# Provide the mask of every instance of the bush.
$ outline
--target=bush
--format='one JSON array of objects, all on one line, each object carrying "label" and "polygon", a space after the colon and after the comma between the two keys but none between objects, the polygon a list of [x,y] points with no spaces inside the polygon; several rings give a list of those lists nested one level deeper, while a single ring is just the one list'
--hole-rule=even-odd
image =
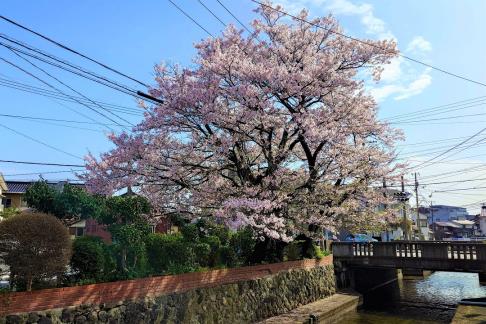
[{"label": "bush", "polygon": [[221,265],[229,267],[234,267],[238,265],[239,264],[237,255],[233,249],[229,246],[222,246],[218,251],[217,256],[217,260],[214,265]]},{"label": "bush", "polygon": [[158,274],[162,274],[170,272],[173,273],[179,271],[182,269],[197,269],[196,257],[192,248],[184,239],[180,234],[164,234],[156,233],[147,235],[146,244],[148,261],[153,271]]},{"label": "bush", "polygon": [[284,249],[284,261],[293,261],[302,259],[302,242],[300,241],[293,241],[288,244]]},{"label": "bush", "polygon": [[180,228],[180,230],[184,239],[189,242],[193,242],[194,243],[198,241],[199,239],[199,230],[197,225],[195,224],[188,224]]},{"label": "bush", "polygon": [[197,263],[202,267],[208,267],[210,263],[211,259],[211,247],[209,244],[205,243],[197,243],[193,246],[194,254],[195,254]]},{"label": "bush", "polygon": [[39,213],[25,213],[20,215],[14,216],[4,221],[0,222],[0,253],[5,263],[9,266],[11,273],[11,279],[20,287],[24,282],[26,290],[30,291],[32,288],[32,283],[38,281],[52,280],[55,276],[60,277],[65,271],[71,255],[71,240],[67,229],[58,219],[53,216]]},{"label": "bush", "polygon": [[256,242],[254,236],[254,234],[251,228],[246,228],[237,231],[230,236],[229,244],[233,250],[237,257],[239,265],[245,265],[250,263],[250,259],[253,253],[255,246]]},{"label": "bush", "polygon": [[81,280],[90,280],[101,281],[110,280],[115,270],[116,263],[107,246],[100,238],[87,236],[75,238],[73,245],[73,254],[71,260],[71,267],[76,273],[76,277]]}]

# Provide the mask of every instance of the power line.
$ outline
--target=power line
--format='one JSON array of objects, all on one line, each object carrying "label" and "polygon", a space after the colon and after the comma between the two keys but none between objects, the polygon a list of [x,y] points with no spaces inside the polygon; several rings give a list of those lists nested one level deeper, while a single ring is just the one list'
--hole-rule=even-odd
[{"label": "power line", "polygon": [[436,106],[429,108],[422,109],[418,111],[414,112],[396,115],[395,115],[385,119],[388,121],[399,119],[404,119],[415,118],[416,114],[422,116],[426,114],[428,115],[436,113],[437,111],[441,111],[446,109],[446,111],[451,111],[448,109],[455,107],[460,107],[471,104],[479,102],[483,102],[486,100],[486,96],[482,96],[463,100],[454,102],[453,103]]},{"label": "power line", "polygon": [[[137,92],[135,90],[117,82],[109,79],[103,76],[101,76],[84,68],[57,57],[33,46],[25,43],[19,40],[17,40],[4,34],[0,34],[0,38],[2,38],[8,41],[24,48],[30,51],[37,53],[41,55],[57,62],[68,66],[89,75],[131,92]],[[23,51],[16,47],[10,46],[12,49],[23,53],[29,56],[28,52]],[[46,60],[41,60],[57,67],[62,68],[62,67]],[[4,43],[0,43],[4,46],[9,46]],[[36,56],[31,56],[39,59],[41,57]],[[72,73],[74,71],[68,70]]]},{"label": "power line", "polygon": [[82,160],[84,159],[80,157],[70,153],[58,148],[44,142],[25,134],[11,128],[7,126],[0,124],[0,127],[2,127],[15,133],[21,136],[31,140],[37,143],[52,149],[78,159]]},{"label": "power line", "polygon": [[131,80],[143,86],[148,88],[149,86],[143,82],[136,79],[109,66],[75,50],[44,35],[18,23],[4,16],[0,15],[0,18],[23,29],[40,37],[68,51],[84,58],[115,73]]},{"label": "power line", "polygon": [[4,163],[23,164],[34,165],[53,166],[73,167],[81,167],[85,168],[86,167],[85,165],[73,164],[52,163],[48,162],[37,162],[27,161],[9,160],[0,160],[0,163]]},{"label": "power line", "polygon": [[[425,122],[443,120],[455,119],[459,118],[470,117],[481,116],[486,115],[486,113],[479,113],[475,114],[471,114],[459,115],[443,117],[438,118],[424,119],[413,119],[394,122],[389,122],[389,124],[396,124],[394,125],[401,124],[420,123]],[[486,103],[485,101],[485,103],[477,104],[465,107],[460,109],[475,107],[485,105]]]},{"label": "power line", "polygon": [[106,126],[115,125],[113,124],[100,124],[95,122],[91,122],[72,120],[58,119],[39,117],[26,116],[20,115],[0,114],[0,116],[5,117],[13,118],[26,119],[41,120],[46,121],[63,122],[81,124],[103,125]]},{"label": "power line", "polygon": [[[93,101],[88,97],[83,94],[51,74],[45,70],[38,66],[28,59],[19,54],[14,51],[12,51],[13,53],[24,60],[37,69],[41,71],[45,74],[58,82],[69,89],[95,105],[101,109],[106,111],[112,115],[127,123],[132,126],[135,126],[132,124],[127,120],[112,112],[107,110],[102,106],[98,104]],[[111,119],[110,120],[114,122],[118,125],[124,127],[122,125]]]},{"label": "power line", "polygon": [[[83,98],[65,94],[43,88],[30,85],[20,82],[3,78],[0,78],[0,85],[3,86],[22,91],[38,94],[43,96],[66,101],[73,102],[78,102],[73,99],[81,101],[91,103]],[[107,110],[113,109],[117,111],[130,113],[135,112],[141,113],[141,111],[137,109],[119,105],[104,102],[100,101],[92,100],[93,101],[100,105],[103,105]]]},{"label": "power line", "polygon": [[467,190],[473,190],[486,189],[486,187],[470,187],[468,188],[460,188],[447,190],[443,190],[433,191],[437,193],[446,192],[462,191]]},{"label": "power line", "polygon": [[41,172],[43,171],[27,173],[7,174],[3,174],[4,177],[18,176],[33,175],[51,174],[62,173],[72,173],[82,171],[86,171],[83,169],[75,169],[77,170],[71,170],[55,171],[51,171]]},{"label": "power line", "polygon": [[226,23],[223,22],[213,11],[209,8],[200,0],[197,1],[208,11],[208,12],[224,26],[226,27]]},{"label": "power line", "polygon": [[[469,137],[463,141],[456,145],[455,145],[447,150],[420,164],[408,169],[416,169],[423,166],[424,165],[431,162],[444,155],[450,152],[466,143],[475,137],[486,131],[486,127]],[[433,164],[434,163],[427,165],[429,166]]]},{"label": "power line", "polygon": [[220,0],[216,0],[235,20],[250,34],[250,35],[254,33],[243,23],[223,4]]},{"label": "power line", "polygon": [[167,0],[183,14],[195,24],[201,29],[204,31],[210,36],[214,38],[214,35],[205,28],[200,24],[186,12],[180,7],[171,0]]},{"label": "power line", "polygon": [[141,97],[144,97],[152,101],[155,101],[155,98],[149,95],[145,94],[145,96],[141,96],[139,93],[144,93],[140,91],[130,90],[125,90],[123,86],[117,85],[113,85],[108,82],[102,81],[85,74],[79,72],[48,60],[39,56],[22,50],[4,43],[0,42],[0,45],[16,53],[20,53],[45,63],[74,74],[97,83],[103,85],[120,92],[134,97],[141,100]]},{"label": "power line", "polygon": [[[61,94],[68,96],[56,87],[38,77],[17,65],[1,57],[0,58],[0,59],[10,65],[15,67],[25,73],[39,81],[56,90],[57,91]],[[87,105],[80,101],[73,98],[71,99],[75,100],[78,103],[84,106],[102,116],[113,122],[118,125],[120,125],[118,122],[109,117],[88,105]],[[112,127],[110,129],[113,131]]]},{"label": "power line", "polygon": [[[293,18],[294,19],[308,24],[317,28],[319,28],[335,34],[354,41],[386,51],[387,50],[375,44],[370,43],[342,33],[322,26],[299,17],[274,7],[256,0],[249,0],[259,5]],[[398,55],[406,59],[416,63],[430,68],[451,76],[479,85],[486,87],[486,83],[483,83],[445,70],[421,61],[400,53]]]}]

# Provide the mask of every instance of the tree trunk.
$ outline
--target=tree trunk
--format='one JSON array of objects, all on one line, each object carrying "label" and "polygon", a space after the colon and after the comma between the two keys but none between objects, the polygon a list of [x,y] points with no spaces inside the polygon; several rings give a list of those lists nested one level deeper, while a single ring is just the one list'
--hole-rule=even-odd
[{"label": "tree trunk", "polygon": [[26,291],[31,291],[32,289],[32,281],[33,283],[32,275],[28,274],[30,275],[27,275],[26,282]]},{"label": "tree trunk", "polygon": [[126,248],[122,248],[121,263],[121,267],[124,272],[126,269],[127,250]]}]

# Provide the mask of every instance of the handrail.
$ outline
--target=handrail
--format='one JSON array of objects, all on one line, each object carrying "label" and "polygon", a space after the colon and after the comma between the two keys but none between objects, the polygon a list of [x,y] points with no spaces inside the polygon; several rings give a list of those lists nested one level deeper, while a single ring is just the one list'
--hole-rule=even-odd
[{"label": "handrail", "polygon": [[429,259],[456,260],[465,261],[486,261],[486,244],[477,242],[428,241],[394,241],[392,242],[336,242],[332,243],[333,255],[338,258],[340,257],[367,258],[388,258]]}]

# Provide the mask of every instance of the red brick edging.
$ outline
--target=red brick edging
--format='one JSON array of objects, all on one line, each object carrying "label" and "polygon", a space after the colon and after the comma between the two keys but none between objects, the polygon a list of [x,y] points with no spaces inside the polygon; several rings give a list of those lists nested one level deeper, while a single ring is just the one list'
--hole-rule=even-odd
[{"label": "red brick edging", "polygon": [[229,269],[213,270],[205,272],[198,272],[175,275],[162,276],[131,280],[86,285],[80,286],[39,290],[30,292],[16,292],[0,294],[0,316],[11,314],[45,310],[90,304],[114,303],[122,301],[162,295],[177,292],[182,292],[197,288],[203,288],[261,278],[282,271],[294,269],[308,269],[332,264],[332,255],[319,260],[310,259]]}]

